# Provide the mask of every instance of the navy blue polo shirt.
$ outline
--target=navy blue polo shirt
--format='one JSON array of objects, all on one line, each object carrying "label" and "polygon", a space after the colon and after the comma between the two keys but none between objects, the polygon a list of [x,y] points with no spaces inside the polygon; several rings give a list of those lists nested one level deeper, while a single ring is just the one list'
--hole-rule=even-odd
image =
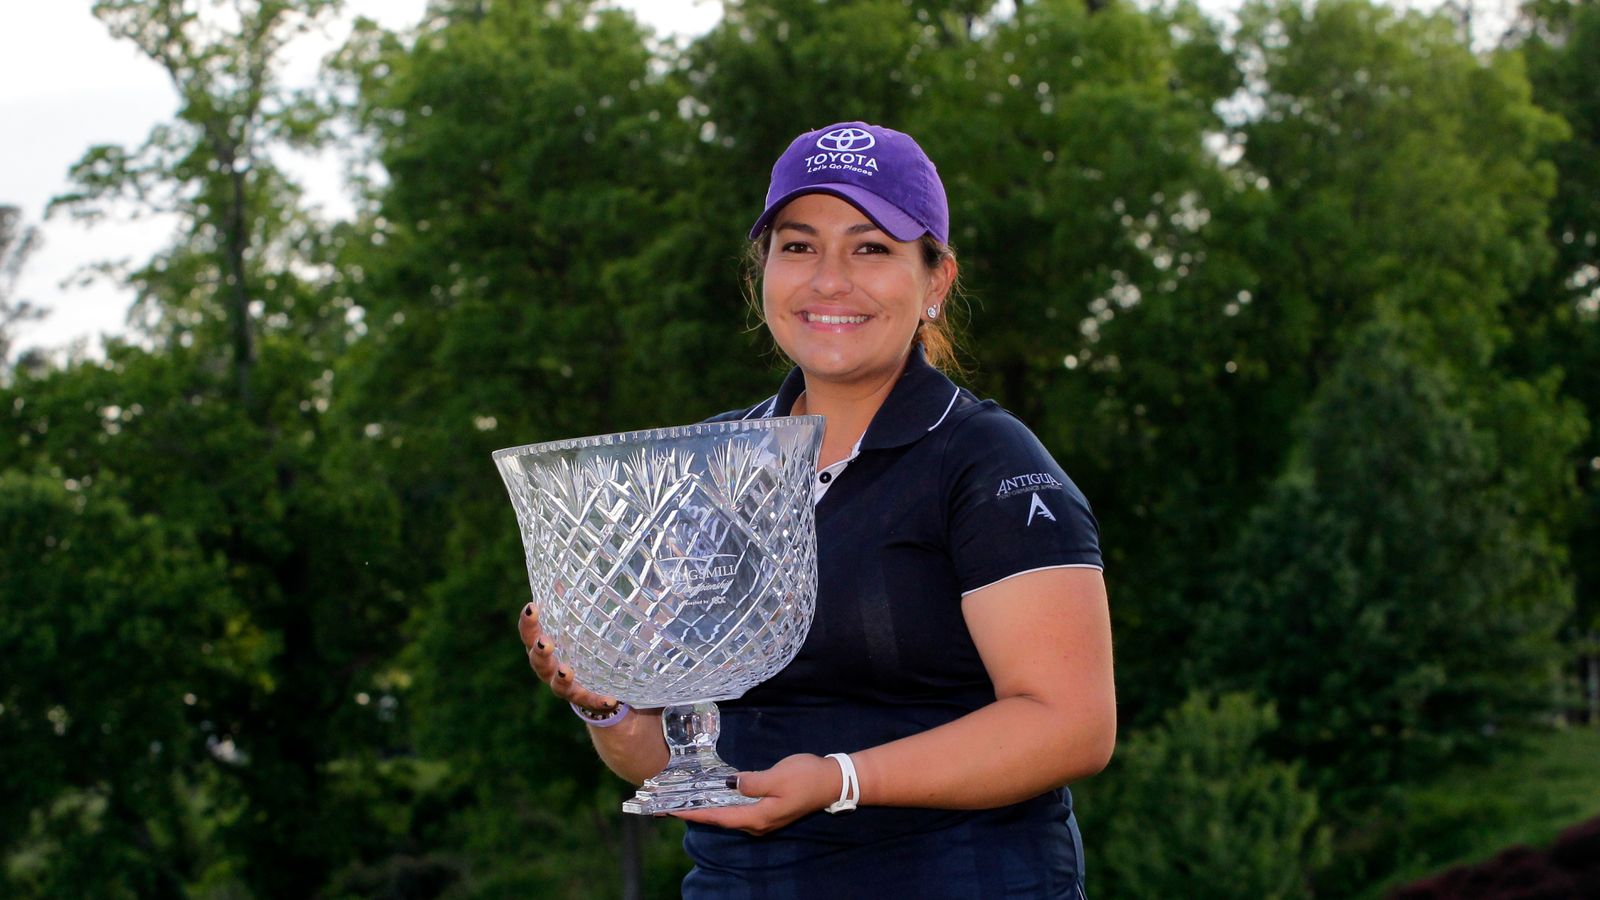
[{"label": "navy blue polo shirt", "polygon": [[[1087,501],[1032,433],[993,401],[980,400],[926,363],[919,348],[848,459],[819,473],[817,486],[818,596],[814,623],[799,653],[783,671],[737,700],[722,702],[721,756],[740,770],[766,769],[791,753],[857,752],[949,722],[994,701],[995,691],[961,616],[962,595],[1020,574],[1049,567],[1101,567],[1097,527]],[[818,812],[762,838],[691,823],[685,846],[698,867],[683,883],[686,897],[852,896],[875,890],[894,896],[1074,896],[1082,862],[1068,793],[1064,788],[1000,809],[972,811],[867,806],[839,816]],[[805,382],[796,368],[773,398],[714,420],[788,415]]]}]

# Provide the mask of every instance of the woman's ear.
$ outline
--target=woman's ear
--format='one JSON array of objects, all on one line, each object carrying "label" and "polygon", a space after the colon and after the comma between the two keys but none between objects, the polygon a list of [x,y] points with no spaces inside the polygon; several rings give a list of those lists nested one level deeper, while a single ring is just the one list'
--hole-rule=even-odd
[{"label": "woman's ear", "polygon": [[953,256],[942,256],[930,272],[930,278],[925,298],[927,305],[942,306],[956,281],[959,270],[958,264]]}]

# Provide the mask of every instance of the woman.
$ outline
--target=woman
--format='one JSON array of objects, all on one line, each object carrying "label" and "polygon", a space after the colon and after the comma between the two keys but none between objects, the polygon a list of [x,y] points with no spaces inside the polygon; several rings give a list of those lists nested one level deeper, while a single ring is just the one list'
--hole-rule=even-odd
[{"label": "woman", "polygon": [[[816,493],[819,585],[816,618],[802,651],[784,671],[738,700],[723,703],[719,753],[742,771],[736,785],[757,804],[678,813],[690,823],[685,845],[696,865],[682,886],[690,897],[1082,897],[1082,852],[1065,784],[1103,769],[1115,743],[1115,711],[1109,618],[1095,523],[1084,498],[1030,432],[1001,408],[958,388],[929,363],[951,361],[944,305],[958,274],[949,245],[946,197],[935,167],[909,135],[854,121],[800,135],[775,164],[765,210],[752,228],[766,326],[795,366],[774,397],[721,418],[815,414],[826,418]],[[529,606],[520,624],[533,669],[586,720],[600,756],[615,773],[637,784],[661,769],[667,758],[658,711],[634,710],[574,684]]]}]

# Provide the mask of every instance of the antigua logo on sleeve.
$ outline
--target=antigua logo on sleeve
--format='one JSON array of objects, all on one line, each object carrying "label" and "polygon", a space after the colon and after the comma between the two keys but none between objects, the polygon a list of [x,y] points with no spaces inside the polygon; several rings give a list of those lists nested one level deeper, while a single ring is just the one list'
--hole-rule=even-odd
[{"label": "antigua logo on sleeve", "polygon": [[1038,493],[1034,493],[1031,497],[1030,507],[1028,515],[1027,526],[1032,526],[1035,516],[1040,516],[1052,522],[1057,521],[1054,515],[1044,503],[1041,497]]},{"label": "antigua logo on sleeve", "polygon": [[1000,479],[995,499],[1003,499],[1010,496],[1024,493],[1063,489],[1062,483],[1049,473],[1030,473]]}]

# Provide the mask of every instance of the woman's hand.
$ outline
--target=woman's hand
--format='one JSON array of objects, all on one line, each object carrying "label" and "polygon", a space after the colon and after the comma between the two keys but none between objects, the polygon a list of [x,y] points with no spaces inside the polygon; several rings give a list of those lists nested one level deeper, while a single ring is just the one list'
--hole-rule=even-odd
[{"label": "woman's hand", "polygon": [[746,796],[762,798],[756,804],[740,806],[679,811],[671,814],[686,820],[763,835],[785,826],[808,814],[822,810],[837,800],[844,776],[837,761],[810,754],[798,754],[787,757],[768,770],[740,773],[738,777],[738,791]]},{"label": "woman's hand", "polygon": [[[618,776],[636,785],[663,769],[669,757],[662,730],[660,709],[635,709],[608,727],[591,727],[587,729],[601,759]],[[519,633],[526,649],[530,666],[556,697],[597,713],[608,713],[617,709],[619,699],[591,691],[576,683],[570,668],[559,661],[552,638],[540,629],[538,609],[530,602],[519,617]]]},{"label": "woman's hand", "polygon": [[613,697],[598,694],[583,687],[574,680],[571,669],[561,664],[556,655],[552,638],[543,632],[539,623],[539,613],[534,604],[530,603],[524,607],[519,620],[519,632],[526,649],[530,665],[536,674],[558,698],[598,713],[605,713],[616,709],[618,701]]}]

